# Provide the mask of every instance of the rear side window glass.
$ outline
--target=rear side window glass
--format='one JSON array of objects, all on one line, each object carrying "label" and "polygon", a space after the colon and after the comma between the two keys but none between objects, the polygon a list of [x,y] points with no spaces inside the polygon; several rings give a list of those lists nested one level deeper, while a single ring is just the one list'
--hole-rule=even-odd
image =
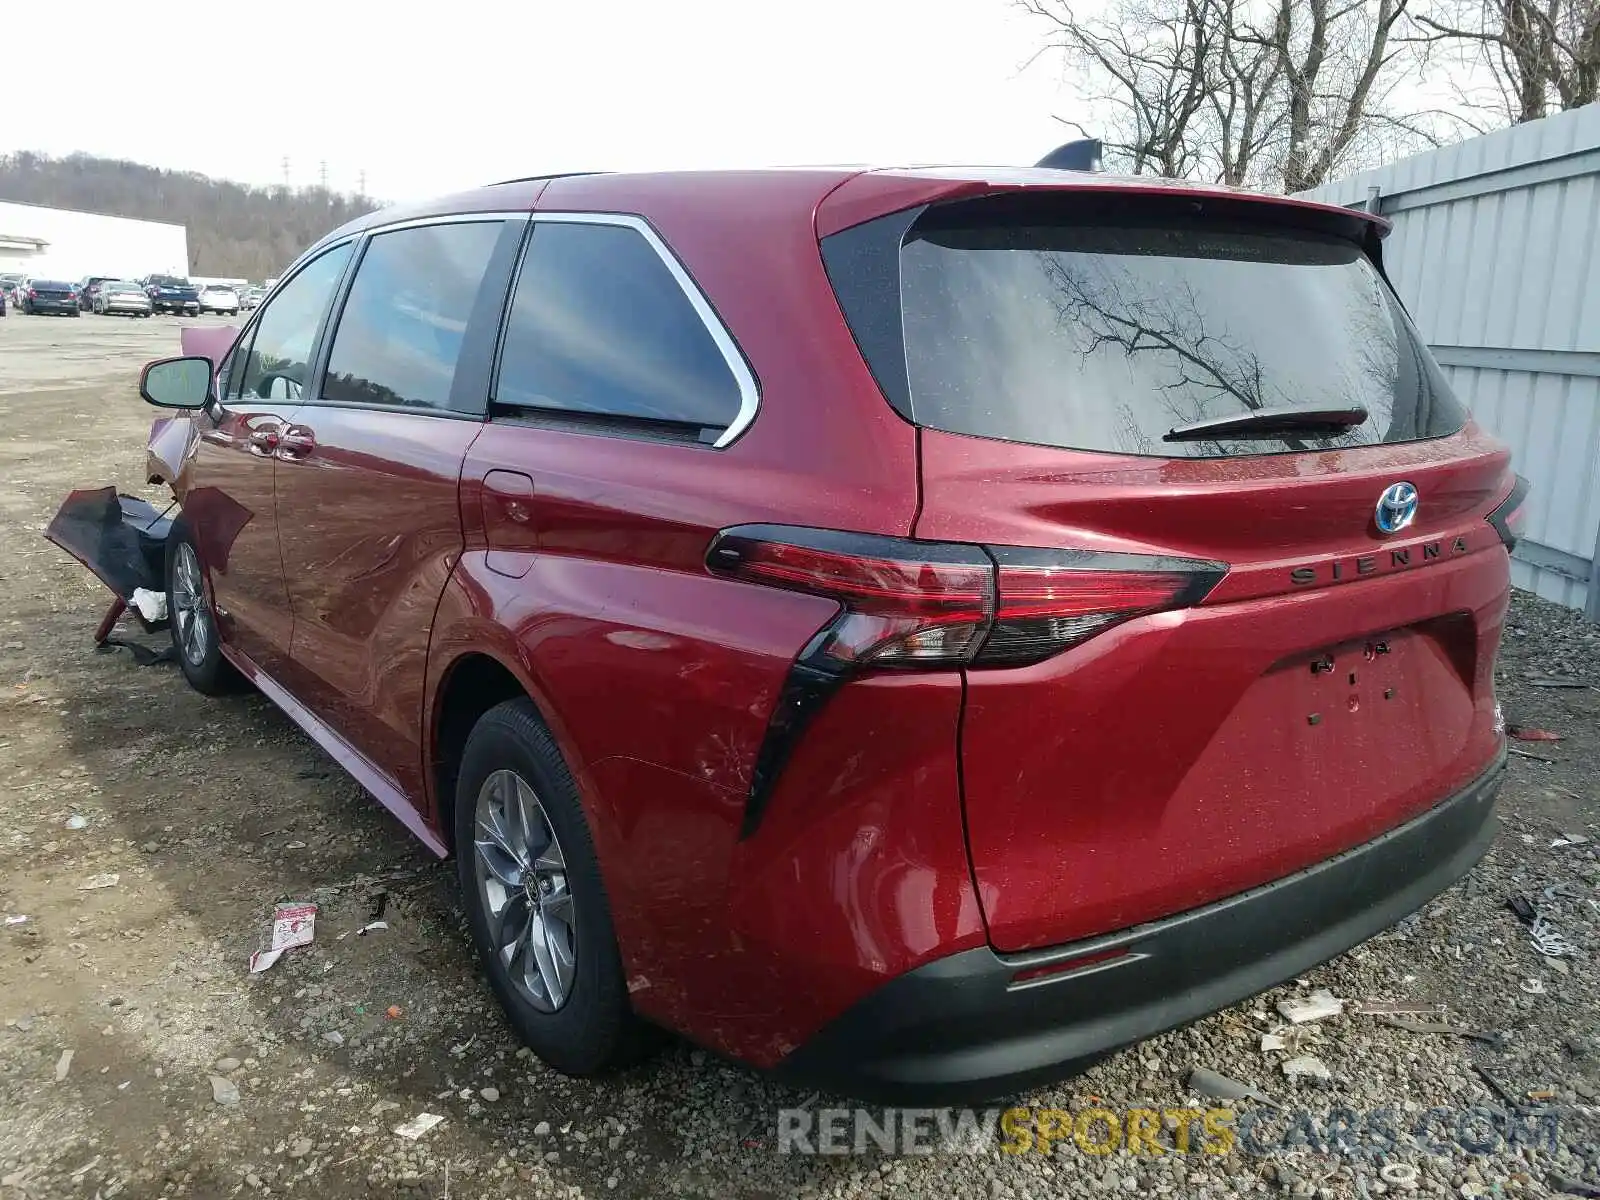
[{"label": "rear side window glass", "polygon": [[[971,208],[950,215],[933,208],[907,231],[898,255],[906,401],[916,423],[946,431],[1059,447],[1167,457],[1214,457],[1312,450],[1424,439],[1458,432],[1466,414],[1392,292],[1357,244],[1335,234],[1222,220],[1127,219],[988,221]],[[1370,415],[1345,431],[1164,440],[1175,427],[1267,409],[1357,409]]]},{"label": "rear side window glass", "polygon": [[359,264],[335,331],[321,397],[327,402],[449,409],[457,365],[471,314],[503,228],[503,221],[434,224],[373,235]]},{"label": "rear side window glass", "polygon": [[309,375],[309,360],[319,329],[351,253],[352,245],[347,242],[322,254],[304,267],[262,308],[253,328],[250,349],[237,375],[235,397],[246,399],[299,400]]},{"label": "rear side window glass", "polygon": [[641,232],[629,226],[548,221],[535,224],[508,316],[495,397],[497,405],[567,414],[723,430],[734,421],[741,407],[740,385],[711,332],[666,262]]}]

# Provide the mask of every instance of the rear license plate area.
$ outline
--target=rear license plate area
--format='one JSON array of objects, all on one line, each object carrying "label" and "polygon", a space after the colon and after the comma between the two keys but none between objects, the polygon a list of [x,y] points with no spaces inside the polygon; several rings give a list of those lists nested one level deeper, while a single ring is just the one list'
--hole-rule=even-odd
[{"label": "rear license plate area", "polygon": [[1415,671],[1407,669],[1418,649],[1414,631],[1399,630],[1318,650],[1296,663],[1285,664],[1288,670],[1305,672],[1306,725],[1315,727],[1340,718],[1370,718],[1398,700],[1407,683],[1416,681]]}]

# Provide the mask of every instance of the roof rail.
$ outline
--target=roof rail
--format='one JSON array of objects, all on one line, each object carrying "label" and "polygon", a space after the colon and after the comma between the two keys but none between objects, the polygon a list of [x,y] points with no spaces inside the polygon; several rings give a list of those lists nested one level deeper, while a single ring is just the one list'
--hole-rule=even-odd
[{"label": "roof rail", "polygon": [[539,174],[496,181],[484,186],[498,186],[510,184],[546,181],[564,178],[603,174],[608,172],[594,170]]}]

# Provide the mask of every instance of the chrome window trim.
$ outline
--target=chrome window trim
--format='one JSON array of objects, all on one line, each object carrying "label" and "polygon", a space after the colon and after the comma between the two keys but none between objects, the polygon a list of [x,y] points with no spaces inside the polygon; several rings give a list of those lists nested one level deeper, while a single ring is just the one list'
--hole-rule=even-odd
[{"label": "chrome window trim", "polygon": [[397,230],[435,225],[501,221],[528,221],[532,215],[527,209],[517,210],[499,210],[442,214],[400,219],[365,226],[356,232],[359,236],[370,237]]},{"label": "chrome window trim", "polygon": [[[680,260],[646,219],[635,214],[600,212],[535,211],[531,214],[532,224],[555,223],[617,226],[631,229],[642,236],[668,269],[717,346],[735,380],[740,396],[740,406],[733,420],[711,444],[711,449],[723,449],[737,439],[755,419],[759,409],[760,396],[758,384],[748,362],[711,304]],[[520,284],[523,262],[519,261],[507,310],[515,301],[516,287]]]}]

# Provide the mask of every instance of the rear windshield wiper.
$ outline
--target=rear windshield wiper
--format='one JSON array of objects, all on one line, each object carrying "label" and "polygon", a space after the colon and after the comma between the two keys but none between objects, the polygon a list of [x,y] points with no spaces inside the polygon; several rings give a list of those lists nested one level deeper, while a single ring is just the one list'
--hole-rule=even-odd
[{"label": "rear windshield wiper", "polygon": [[1349,408],[1317,409],[1286,407],[1258,409],[1174,426],[1162,438],[1168,442],[1209,440],[1218,437],[1269,438],[1282,435],[1297,436],[1334,435],[1365,423],[1370,414],[1364,407],[1354,406]]}]

